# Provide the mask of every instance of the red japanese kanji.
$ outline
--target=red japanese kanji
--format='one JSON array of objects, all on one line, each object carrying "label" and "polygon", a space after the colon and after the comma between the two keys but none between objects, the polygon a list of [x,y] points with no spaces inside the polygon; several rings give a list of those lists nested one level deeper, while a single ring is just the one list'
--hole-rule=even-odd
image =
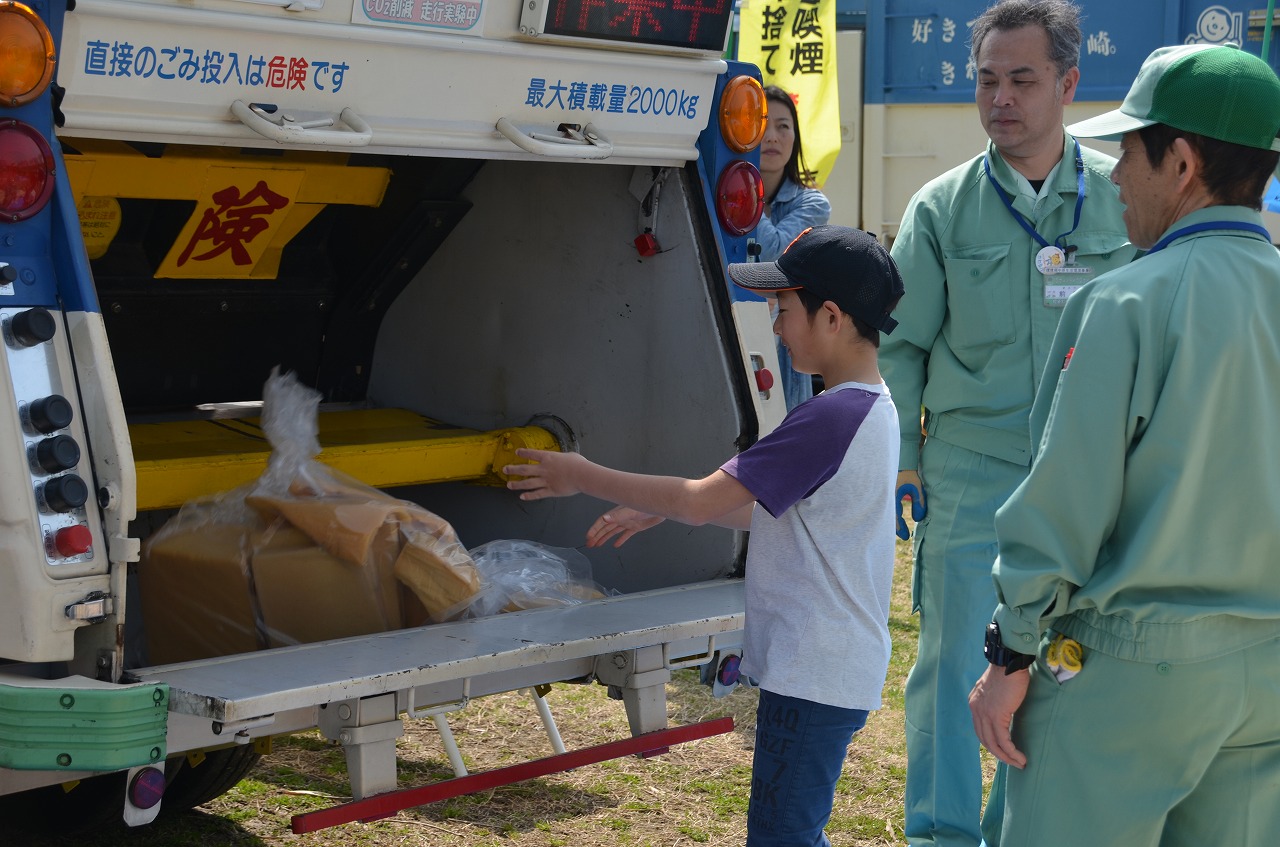
[{"label": "red japanese kanji", "polygon": [[[253,260],[245,245],[271,226],[265,217],[286,206],[290,200],[273,192],[260,180],[254,188],[242,196],[235,185],[216,191],[212,196],[217,205],[206,209],[190,241],[177,261],[178,266],[184,265],[188,260],[203,261],[213,258],[229,250],[236,265],[252,264]],[[201,241],[209,241],[212,245],[206,252],[192,257],[193,251]]]},{"label": "red japanese kanji", "polygon": [[642,35],[642,30],[646,29],[650,32],[662,32],[661,20],[655,16],[653,10],[666,8],[665,0],[619,0],[623,10],[607,23],[611,29],[621,22],[624,26],[629,22],[630,35],[634,37]]},{"label": "red japanese kanji", "polygon": [[690,0],[686,3],[679,0],[673,0],[672,8],[679,11],[692,12],[692,20],[687,40],[691,43],[696,41],[701,19],[704,14],[717,15],[723,11],[725,4],[729,0]]}]

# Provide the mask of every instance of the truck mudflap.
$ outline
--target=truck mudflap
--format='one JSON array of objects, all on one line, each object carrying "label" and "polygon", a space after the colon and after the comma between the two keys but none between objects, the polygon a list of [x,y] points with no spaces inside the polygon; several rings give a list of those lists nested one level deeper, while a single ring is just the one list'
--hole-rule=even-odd
[{"label": "truck mudflap", "polygon": [[254,738],[316,727],[344,747],[353,795],[357,800],[395,790],[395,739],[403,734],[402,714],[409,718],[432,717],[462,708],[470,698],[560,681],[595,678],[625,702],[632,736],[656,732],[667,726],[665,687],[674,669],[703,667],[721,655],[740,652],[744,621],[744,580],[722,579],[611,597],[567,607],[521,611],[482,618],[130,671],[131,679],[170,686],[170,753],[230,741],[247,744]]}]

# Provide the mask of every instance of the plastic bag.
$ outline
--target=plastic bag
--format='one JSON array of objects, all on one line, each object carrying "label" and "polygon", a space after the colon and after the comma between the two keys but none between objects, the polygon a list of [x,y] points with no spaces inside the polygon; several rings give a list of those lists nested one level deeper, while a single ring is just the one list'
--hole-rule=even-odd
[{"label": "plastic bag", "polygon": [[590,562],[582,553],[574,549],[554,547],[526,540],[495,540],[471,549],[470,554],[482,579],[483,588],[466,609],[466,617],[482,617],[503,612],[545,607],[573,605],[606,596],[603,588],[593,581]]},{"label": "plastic bag", "polygon": [[138,573],[152,663],[172,662],[390,630],[447,620],[460,614],[480,590],[480,576],[448,521],[411,502],[395,499],[319,462],[318,417],[319,394],[290,375],[273,372],[265,386],[261,424],[272,449],[266,471],[254,482],[214,497],[188,503],[148,541]]}]

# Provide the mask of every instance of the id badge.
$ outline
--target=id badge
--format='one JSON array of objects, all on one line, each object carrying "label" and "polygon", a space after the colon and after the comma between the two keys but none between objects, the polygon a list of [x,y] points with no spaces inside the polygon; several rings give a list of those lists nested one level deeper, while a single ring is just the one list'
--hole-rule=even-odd
[{"label": "id badge", "polygon": [[1091,279],[1094,271],[1090,267],[1072,264],[1060,266],[1050,273],[1044,273],[1044,306],[1051,308],[1063,308],[1070,296]]}]

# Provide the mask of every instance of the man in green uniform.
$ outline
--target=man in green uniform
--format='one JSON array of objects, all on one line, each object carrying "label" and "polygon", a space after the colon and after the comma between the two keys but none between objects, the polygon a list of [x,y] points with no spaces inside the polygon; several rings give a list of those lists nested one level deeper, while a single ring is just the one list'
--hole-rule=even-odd
[{"label": "man in green uniform", "polygon": [[1066,306],[1030,420],[1037,451],[1028,478],[996,515],[999,555],[993,571],[999,601],[986,645],[990,665],[970,696],[975,727],[984,744],[1009,767],[1002,844],[1062,847],[1125,845],[1267,847],[1280,840],[1280,480],[1280,328],[1280,257],[1259,215],[1261,197],[1280,154],[1280,81],[1264,61],[1232,46],[1191,45],[1158,49],[1147,59],[1119,110],[1071,127],[1077,135],[1120,139],[1122,155],[1114,171],[1131,240],[1147,255],[1086,285]]},{"label": "man in green uniform", "polygon": [[[971,647],[986,625],[995,599],[990,573],[995,554],[994,513],[1025,476],[1032,452],[1027,418],[1063,305],[1083,281],[1132,260],[1115,187],[1108,179],[1115,159],[1080,146],[1063,128],[1063,111],[1075,96],[1081,40],[1078,8],[1065,0],[1004,0],[987,9],[972,25],[972,53],[977,73],[976,103],[990,142],[984,153],[926,184],[910,202],[891,252],[912,292],[898,308],[899,328],[881,347],[881,365],[896,404],[902,429],[899,488],[910,483],[926,496],[927,514],[916,530],[913,605],[920,615],[919,653],[906,688],[907,775],[905,836],[912,845],[977,847],[982,801],[980,749],[967,706],[968,693],[986,665]],[[927,435],[921,445],[921,406]]]}]

